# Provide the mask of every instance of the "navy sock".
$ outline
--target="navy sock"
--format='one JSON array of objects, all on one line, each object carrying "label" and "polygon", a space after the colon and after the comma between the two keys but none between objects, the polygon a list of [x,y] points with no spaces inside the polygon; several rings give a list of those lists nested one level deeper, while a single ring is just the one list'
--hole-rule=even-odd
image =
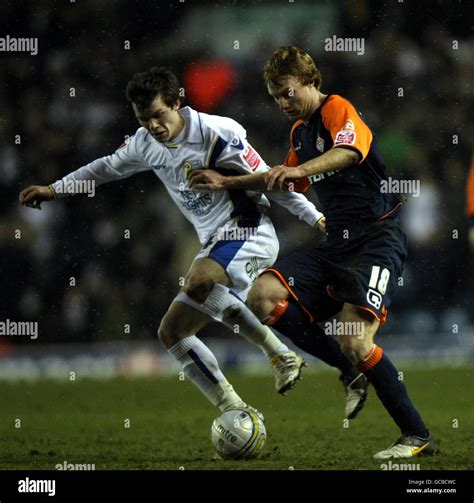
[{"label": "navy sock", "polygon": [[365,375],[376,391],[376,393],[388,412],[403,433],[401,434],[411,434],[423,437],[428,437],[429,433],[420,415],[412,403],[409,397],[405,386],[403,382],[399,380],[398,372],[392,363],[386,355],[383,353],[381,358],[374,366],[367,370],[363,371]]},{"label": "navy sock", "polygon": [[322,329],[314,323],[310,324],[306,316],[295,302],[289,301],[286,311],[272,327],[290,339],[295,345],[329,365],[338,368],[346,376],[353,375],[355,370],[353,365],[341,350],[338,342],[330,336],[326,335]]}]

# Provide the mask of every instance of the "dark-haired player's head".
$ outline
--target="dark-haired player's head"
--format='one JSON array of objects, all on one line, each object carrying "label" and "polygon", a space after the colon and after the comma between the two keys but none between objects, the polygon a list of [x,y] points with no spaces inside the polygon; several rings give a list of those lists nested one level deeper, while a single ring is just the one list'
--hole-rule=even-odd
[{"label": "dark-haired player's head", "polygon": [[163,143],[174,139],[183,127],[183,120],[178,111],[181,105],[179,81],[173,72],[163,67],[154,66],[146,71],[135,74],[128,84],[126,90],[127,100],[131,102],[135,115],[141,126],[145,127],[156,140]]},{"label": "dark-haired player's head", "polygon": [[314,101],[314,91],[319,92],[322,80],[320,72],[311,56],[302,49],[291,46],[286,46],[278,49],[265,64],[264,71],[264,79],[268,91],[278,104],[281,109],[291,121],[307,117]]}]

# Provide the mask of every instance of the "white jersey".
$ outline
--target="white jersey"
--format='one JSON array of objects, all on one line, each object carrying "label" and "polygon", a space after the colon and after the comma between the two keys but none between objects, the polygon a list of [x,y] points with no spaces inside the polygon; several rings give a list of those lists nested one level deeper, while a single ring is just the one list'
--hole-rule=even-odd
[{"label": "white jersey", "polygon": [[[254,216],[269,207],[268,199],[261,193],[240,190],[218,191],[194,190],[189,185],[188,176],[191,171],[209,168],[220,169],[223,174],[236,175],[267,171],[269,167],[247,141],[245,129],[235,121],[229,118],[200,113],[189,107],[183,107],[179,112],[185,120],[185,127],[171,143],[159,143],[142,127],[113,154],[98,159],[65,176],[51,185],[59,198],[80,191],[73,189],[85,181],[92,181],[97,185],[125,178],[142,171],[153,170],[162,181],[173,200],[186,218],[193,224],[202,245],[219,229],[224,227],[234,220]],[[269,197],[312,226],[323,216],[304,195],[293,192],[268,193]]]}]

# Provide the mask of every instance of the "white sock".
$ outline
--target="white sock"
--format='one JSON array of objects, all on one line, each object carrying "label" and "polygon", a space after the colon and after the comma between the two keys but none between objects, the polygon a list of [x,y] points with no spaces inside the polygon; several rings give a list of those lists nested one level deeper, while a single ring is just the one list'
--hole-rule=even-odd
[{"label": "white sock", "polygon": [[184,292],[180,292],[175,300],[182,302],[210,316],[217,321],[219,321],[234,331],[238,330],[238,333],[250,342],[258,346],[267,357],[271,358],[277,354],[289,351],[288,347],[276,336],[268,326],[262,324],[239,297],[227,287],[221,284],[215,284],[205,302],[201,304],[193,300]]},{"label": "white sock", "polygon": [[208,347],[199,339],[195,335],[184,338],[167,350],[182,366],[185,376],[193,382],[209,400],[214,405],[218,407],[222,410],[230,406],[240,405],[243,401],[226,379],[219,367],[218,363],[215,357]]}]

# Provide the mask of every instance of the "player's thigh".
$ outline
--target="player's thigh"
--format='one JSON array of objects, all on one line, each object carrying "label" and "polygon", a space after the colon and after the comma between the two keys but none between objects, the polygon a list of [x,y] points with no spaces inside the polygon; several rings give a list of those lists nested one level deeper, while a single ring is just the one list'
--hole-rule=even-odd
[{"label": "player's thigh", "polygon": [[372,349],[375,335],[380,325],[379,320],[370,312],[352,304],[344,303],[338,320],[341,325],[342,330],[338,329],[338,337],[341,348],[348,357],[355,362],[359,362],[363,360]]},{"label": "player's thigh", "polygon": [[227,273],[224,267],[211,258],[196,258],[193,262],[185,277],[184,285],[183,289],[190,297],[199,302],[204,302],[215,284],[218,283],[228,286],[231,282]]},{"label": "player's thigh", "polygon": [[[248,292],[260,274],[268,268],[275,262],[279,249],[279,243],[273,225],[268,217],[264,215],[258,220],[258,224],[254,227],[233,227],[229,230],[236,239],[218,240],[198,254],[198,258],[205,252],[207,260],[213,261],[215,265],[213,270],[222,272],[220,282],[228,286],[245,302]],[[242,220],[241,225],[245,224]]]},{"label": "player's thigh", "polygon": [[290,294],[278,277],[270,273],[263,273],[253,285],[250,290],[247,297],[247,303],[250,308],[256,315],[261,320],[269,316],[279,302],[287,299]]},{"label": "player's thigh", "polygon": [[179,301],[173,301],[162,320],[158,331],[158,335],[164,345],[168,348],[172,346],[185,337],[196,334],[203,326],[212,321],[210,317],[199,311]]}]

